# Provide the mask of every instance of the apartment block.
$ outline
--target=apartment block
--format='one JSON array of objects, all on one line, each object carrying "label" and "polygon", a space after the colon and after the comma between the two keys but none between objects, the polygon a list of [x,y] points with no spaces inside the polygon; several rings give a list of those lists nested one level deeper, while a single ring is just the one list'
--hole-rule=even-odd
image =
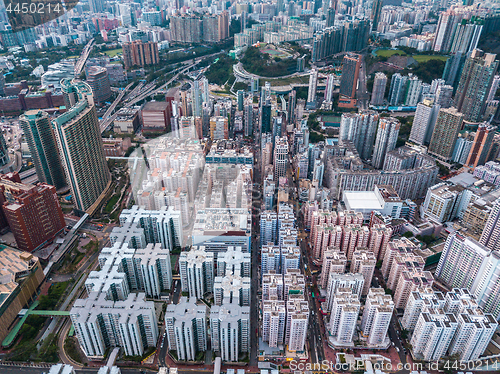
[{"label": "apartment block", "polygon": [[361,305],[357,296],[353,294],[350,288],[343,288],[341,287],[336,290],[333,300],[330,317],[329,325],[330,335],[336,343],[341,346],[351,346],[356,327]]},{"label": "apartment block", "polygon": [[367,338],[368,344],[372,346],[378,346],[386,343],[387,339],[387,331],[391,320],[394,307],[394,304],[390,295],[385,294],[384,288],[371,288],[368,293],[361,322],[361,326],[362,335]]},{"label": "apartment block", "polygon": [[364,283],[361,295],[367,295],[372,283],[372,279],[376,264],[377,260],[374,253],[367,248],[359,247],[354,251],[351,263],[351,273],[357,273],[362,274],[364,279]]},{"label": "apartment block", "polygon": [[310,309],[308,302],[304,300],[304,295],[298,294],[291,294],[288,298],[286,306],[287,309],[286,314],[287,319],[285,337],[285,343],[289,352],[303,352],[305,347],[305,342],[307,335]]},{"label": "apartment block", "polygon": [[250,298],[251,282],[250,277],[243,277],[238,275],[226,274],[226,276],[216,276],[214,280],[213,292],[214,296],[215,305],[221,306],[224,300],[228,300],[232,304],[243,306],[250,306]]},{"label": "apartment block", "polygon": [[221,358],[223,362],[238,362],[241,354],[249,354],[250,350],[250,307],[233,305],[224,301],[222,306],[212,306],[210,313],[210,321],[211,343],[212,350]]},{"label": "apartment block", "polygon": [[285,338],[286,308],[286,301],[270,300],[262,302],[262,337],[263,341],[268,343],[270,347],[276,347],[281,344],[284,344]]},{"label": "apartment block", "polygon": [[179,264],[181,283],[181,290],[184,292],[189,292],[190,297],[203,298],[205,293],[213,291],[214,273],[214,254],[206,251],[204,247],[193,246],[189,252],[181,252],[179,260]]},{"label": "apartment block", "polygon": [[403,254],[397,254],[394,258],[389,275],[387,279],[387,287],[390,289],[395,291],[398,285],[399,280],[400,276],[403,271],[423,271],[425,264],[425,260],[420,256],[418,256],[412,253],[407,253]]},{"label": "apartment block", "polygon": [[412,253],[418,247],[407,238],[403,237],[400,239],[396,239],[388,243],[388,246],[384,256],[381,271],[385,279],[387,279],[391,270],[394,259],[397,255],[403,255]]},{"label": "apartment block", "polygon": [[434,278],[430,271],[424,271],[419,270],[415,271],[404,271],[400,274],[399,278],[394,295],[394,300],[395,308],[400,309],[405,309],[407,304],[410,293],[420,288],[428,287],[432,287],[434,282]]},{"label": "apartment block", "polygon": [[242,247],[235,247],[229,246],[227,251],[219,253],[217,257],[217,276],[221,277],[225,275],[230,274],[243,277],[250,277],[251,269],[251,257],[249,252],[243,252]]},{"label": "apartment block", "polygon": [[265,302],[265,300],[284,300],[284,290],[283,275],[272,271],[266,274],[263,274],[262,279],[262,298]]},{"label": "apartment block", "polygon": [[322,269],[321,273],[320,284],[321,288],[326,289],[328,284],[328,280],[330,273],[340,274],[344,274],[346,269],[347,261],[346,254],[336,247],[328,247],[326,251],[324,252],[322,262]]},{"label": "apartment block", "polygon": [[364,276],[361,274],[351,274],[353,273],[340,274],[330,273],[328,282],[326,304],[327,302],[327,311],[331,311],[337,291],[340,288],[346,289],[347,288],[351,290],[351,293],[355,295],[358,300],[360,299],[364,284]]},{"label": "apartment block", "polygon": [[423,287],[411,292],[410,291],[401,323],[404,328],[409,331],[413,331],[419,317],[422,312],[430,308],[435,309],[443,309],[445,304],[445,297],[442,292],[435,291],[430,287]]},{"label": "apartment block", "polygon": [[148,347],[156,347],[159,333],[154,304],[152,301],[145,301],[145,293],[131,294],[123,301],[106,300],[106,294],[93,292],[85,299],[77,299],[69,313],[81,348],[88,358],[102,358],[109,347],[122,347],[126,356],[142,356]]},{"label": "apartment block", "polygon": [[179,361],[195,361],[196,357],[199,352],[205,352],[208,346],[207,329],[207,325],[206,321],[207,315],[207,307],[204,303],[197,304],[196,298],[181,297],[178,304],[171,304],[167,305],[165,316],[166,335],[169,351],[175,351]]}]

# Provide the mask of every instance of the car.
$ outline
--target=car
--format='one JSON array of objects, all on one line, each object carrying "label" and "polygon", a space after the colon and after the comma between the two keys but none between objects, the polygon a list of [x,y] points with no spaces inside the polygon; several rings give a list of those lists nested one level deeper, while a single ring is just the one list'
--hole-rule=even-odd
[{"label": "car", "polygon": [[400,351],[398,347],[395,347],[396,350],[399,354]]}]

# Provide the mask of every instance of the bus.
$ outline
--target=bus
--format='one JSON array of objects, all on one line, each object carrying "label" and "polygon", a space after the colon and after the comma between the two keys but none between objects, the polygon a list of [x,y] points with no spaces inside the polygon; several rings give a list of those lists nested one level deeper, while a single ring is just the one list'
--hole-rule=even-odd
[{"label": "bus", "polygon": [[314,299],[315,295],[313,291],[311,294],[312,294],[312,298]]}]

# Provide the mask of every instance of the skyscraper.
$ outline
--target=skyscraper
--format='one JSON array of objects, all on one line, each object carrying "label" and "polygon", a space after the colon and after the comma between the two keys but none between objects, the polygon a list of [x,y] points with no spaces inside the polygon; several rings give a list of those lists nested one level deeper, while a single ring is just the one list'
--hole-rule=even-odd
[{"label": "skyscraper", "polygon": [[332,102],[333,100],[334,79],[334,78],[333,74],[329,74],[327,77],[327,79],[325,89],[325,95],[324,95],[326,103],[327,102]]},{"label": "skyscraper", "polygon": [[339,107],[344,101],[346,106],[351,106],[355,104],[356,90],[359,77],[359,72],[361,64],[361,56],[357,54],[349,53],[344,56],[343,61],[342,72],[340,86],[340,93],[341,97],[339,101]]},{"label": "skyscraper", "polygon": [[8,148],[4,137],[3,134],[0,134],[0,166],[3,166],[9,163],[10,160],[8,152]]},{"label": "skyscraper", "polygon": [[373,2],[371,15],[372,23],[372,30],[373,32],[377,32],[378,26],[378,24],[380,20],[381,12],[383,5],[383,0],[374,0]]},{"label": "skyscraper", "polygon": [[435,104],[439,105],[441,109],[442,108],[448,108],[452,105],[452,101],[453,87],[450,85],[441,85],[437,88],[436,93]]},{"label": "skyscraper", "polygon": [[192,91],[191,89],[192,97],[192,104],[193,116],[197,117],[201,117],[202,113],[202,105],[203,101],[201,88],[200,85],[201,81],[199,80],[195,80],[192,84]]},{"label": "skyscraper", "polygon": [[463,20],[457,25],[450,51],[452,53],[468,53],[473,51],[477,46],[482,30],[484,21],[478,17],[472,16],[470,20]]},{"label": "skyscraper", "polygon": [[77,210],[84,211],[95,208],[95,204],[111,183],[111,178],[104,154],[100,130],[91,89],[88,84],[74,80],[64,79],[61,83],[65,101],[72,104],[68,111],[61,115],[52,122],[55,133],[63,167],[65,171],[67,181],[71,189],[73,201]]},{"label": "skyscraper", "polygon": [[31,110],[24,113],[19,119],[21,125],[27,142],[39,181],[55,186],[57,190],[67,186],[65,178],[64,171],[58,151],[55,135],[52,130],[52,126],[47,113],[39,110]]},{"label": "skyscraper", "polygon": [[313,108],[313,110],[316,106],[317,81],[318,79],[318,70],[314,68],[313,68],[310,73],[309,80],[308,95],[307,102],[307,106]]},{"label": "skyscraper", "polygon": [[494,75],[498,67],[499,62],[495,60],[497,55],[486,53],[476,48],[466,60],[464,65],[458,85],[455,98],[455,104],[458,110],[464,114],[464,120],[476,122],[481,121],[486,105],[486,100],[492,84]]},{"label": "skyscraper", "polygon": [[438,25],[432,49],[437,52],[449,52],[452,44],[457,27],[458,23],[462,20],[464,14],[451,10],[447,10],[449,11],[442,12],[439,17]]},{"label": "skyscraper", "polygon": [[486,123],[483,123],[478,126],[470,152],[467,160],[466,165],[474,168],[479,165],[483,165],[487,161],[487,157],[491,149],[493,143],[493,139],[497,128]]},{"label": "skyscraper", "polygon": [[379,122],[372,161],[372,165],[377,168],[381,168],[384,163],[386,153],[391,151],[395,148],[399,132],[400,126],[400,122],[396,118],[390,117],[380,118]]},{"label": "skyscraper", "polygon": [[388,330],[394,308],[394,304],[390,295],[385,294],[384,288],[370,288],[367,297],[361,323],[362,336],[367,337],[368,344],[377,346],[375,345],[385,344],[387,337],[387,330]]},{"label": "skyscraper", "polygon": [[420,145],[428,144],[431,138],[437,118],[439,112],[440,106],[433,103],[432,100],[425,99],[422,103],[418,103],[414,119],[412,126],[410,135],[409,140],[416,143]]},{"label": "skyscraper", "polygon": [[494,204],[484,228],[480,239],[480,243],[488,248],[492,250],[495,249],[500,248],[500,199],[497,199]]},{"label": "skyscraper", "polygon": [[404,106],[416,106],[419,101],[422,90],[422,81],[415,76],[410,74],[406,84],[407,84],[405,95]]},{"label": "skyscraper", "polygon": [[270,103],[266,103],[261,106],[261,132],[264,133],[269,133],[271,130],[271,105]]},{"label": "skyscraper", "polygon": [[387,82],[387,77],[384,73],[380,72],[377,72],[374,79],[371,100],[371,104],[375,106],[382,105],[384,100],[385,93]]},{"label": "skyscraper", "polygon": [[102,13],[104,9],[104,0],[90,0],[89,3],[91,13]]},{"label": "skyscraper", "polygon": [[125,68],[128,69],[134,66],[144,67],[148,65],[155,65],[159,63],[159,59],[158,44],[155,42],[147,42],[136,41],[128,43],[123,43],[122,47],[123,49],[123,56]]},{"label": "skyscraper", "polygon": [[471,289],[475,279],[478,275],[485,259],[491,253],[486,246],[471,238],[463,236],[461,233],[456,233],[449,235],[446,242],[439,262],[435,274],[436,278],[442,281],[446,285],[452,288],[464,288]]},{"label": "skyscraper", "polygon": [[407,84],[408,76],[403,76],[399,73],[395,73],[392,77],[388,99],[390,105],[396,106],[403,102],[405,97]]},{"label": "skyscraper", "polygon": [[94,98],[97,103],[103,103],[111,98],[111,91],[109,78],[106,67],[92,66],[87,69],[86,74],[86,81],[90,86],[93,92]]},{"label": "skyscraper", "polygon": [[429,154],[433,155],[442,160],[449,160],[452,155],[459,131],[461,130],[464,115],[452,106],[451,108],[441,109],[438,114],[435,127],[431,138],[428,150]]},{"label": "skyscraper", "polygon": [[35,186],[15,182],[4,178],[0,178],[0,201],[2,204],[2,209],[11,230],[14,235],[18,248],[30,252],[47,243],[55,237],[58,233],[64,229],[65,225],[64,217],[56,193],[55,187],[42,183]]},{"label": "skyscraper", "polygon": [[276,137],[275,143],[274,156],[274,175],[276,181],[281,177],[286,176],[288,161],[288,141],[284,138]]}]

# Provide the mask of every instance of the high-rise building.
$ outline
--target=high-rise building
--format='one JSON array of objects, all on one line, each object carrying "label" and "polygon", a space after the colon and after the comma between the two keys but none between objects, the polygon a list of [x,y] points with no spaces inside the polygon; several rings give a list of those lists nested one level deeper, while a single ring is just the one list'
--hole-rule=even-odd
[{"label": "high-rise building", "polygon": [[450,51],[454,38],[458,23],[462,20],[464,14],[451,10],[440,13],[437,29],[436,32],[436,36],[434,40],[432,49],[436,52],[441,52],[446,53]]},{"label": "high-rise building", "polygon": [[94,14],[98,13],[102,13],[104,10],[104,0],[90,0],[89,3],[91,13],[95,13]]},{"label": "high-rise building", "polygon": [[500,199],[496,200],[490,213],[488,219],[486,223],[479,242],[491,250],[495,249],[500,248]]},{"label": "high-rise building", "polygon": [[364,284],[364,278],[363,274],[356,274],[350,273],[342,274],[330,273],[328,278],[327,293],[326,304],[327,302],[327,311],[331,311],[338,291],[340,289],[349,289],[351,294],[353,294],[358,300],[360,299]]},{"label": "high-rise building", "polygon": [[492,126],[485,122],[486,123],[479,124],[474,138],[473,144],[466,162],[466,165],[474,168],[480,165],[484,165],[490,152],[493,143],[493,139],[496,132],[497,126]]},{"label": "high-rise building", "polygon": [[65,79],[61,83],[66,100],[70,104],[67,111],[52,122],[57,141],[63,167],[65,171],[66,180],[70,186],[75,207],[78,211],[85,211],[96,208],[99,203],[99,199],[111,183],[111,178],[104,154],[98,119],[90,86],[86,83]]},{"label": "high-rise building", "polygon": [[[371,100],[371,104],[375,106],[379,106],[383,104],[387,83],[387,76],[381,72],[377,72],[374,79]],[[374,5],[375,3],[376,1],[374,1]],[[378,1],[380,3],[382,1]]]},{"label": "high-rise building", "polygon": [[492,101],[495,99],[496,93],[500,85],[500,75],[495,75],[493,79],[492,84],[490,90],[488,94],[487,101]]},{"label": "high-rise building", "polygon": [[90,86],[92,90],[94,98],[96,102],[102,104],[110,99],[111,95],[111,90],[109,78],[107,70],[105,67],[97,66],[92,66],[86,69],[86,81]]},{"label": "high-rise building", "polygon": [[87,299],[77,299],[69,313],[81,348],[87,357],[104,357],[105,351],[112,347],[121,347],[127,356],[142,356],[148,347],[155,347],[159,336],[158,324],[153,301],[146,301],[145,293],[130,293],[125,301],[108,300],[105,293],[92,292]]},{"label": "high-rise building", "polygon": [[263,341],[268,343],[270,347],[275,347],[284,344],[285,336],[286,310],[286,301],[271,300],[263,301],[262,306],[262,337]]},{"label": "high-rise building", "polygon": [[420,99],[421,94],[422,90],[422,81],[415,76],[410,74],[407,81],[406,86],[406,90],[405,94],[404,105],[413,107],[416,106]]},{"label": "high-rise building", "polygon": [[434,102],[442,108],[448,108],[452,105],[452,101],[453,87],[450,85],[441,85],[437,88],[436,93],[435,100]]},{"label": "high-rise building", "polygon": [[411,343],[414,356],[426,361],[432,361],[437,360],[446,355],[449,346],[457,329],[458,325],[456,317],[453,313],[444,312],[440,309],[429,307],[424,312],[420,313],[415,326],[414,332],[411,339]]},{"label": "high-rise building", "polygon": [[486,100],[492,84],[494,76],[497,70],[499,62],[495,60],[496,54],[485,53],[479,49],[475,49],[466,60],[463,67],[455,96],[455,103],[457,110],[463,113],[465,121],[479,122],[482,118],[486,107]]},{"label": "high-rise building", "polygon": [[210,312],[210,322],[211,344],[212,350],[221,357],[222,361],[227,362],[238,362],[241,354],[248,354],[250,350],[250,306],[240,306],[224,302],[222,306],[212,306]]},{"label": "high-rise building", "polygon": [[450,51],[452,53],[467,53],[471,52],[476,48],[482,32],[483,26],[484,21],[477,17],[473,16],[468,20],[464,19],[458,24],[457,24],[453,40]]},{"label": "high-rise building", "polygon": [[379,119],[378,129],[377,133],[372,161],[373,166],[379,169],[383,166],[386,154],[394,149],[395,149],[400,127],[400,122],[396,118],[390,117],[385,117]]},{"label": "high-rise building", "polygon": [[484,312],[493,314],[493,315],[496,320],[500,319],[500,253],[496,250],[492,250],[489,256],[487,256],[480,271],[476,277],[472,286],[471,291],[476,298],[479,305]]},{"label": "high-rise building", "polygon": [[464,288],[471,289],[475,279],[479,274],[485,259],[489,254],[488,248],[470,237],[466,237],[459,233],[452,233],[447,239],[439,262],[435,274],[436,278],[452,288]]},{"label": "high-rise building", "polygon": [[65,228],[64,216],[57,197],[55,187],[42,183],[35,186],[31,185],[27,185],[10,180],[5,177],[0,177],[0,198],[1,208],[16,241],[18,248],[30,252],[46,244]]},{"label": "high-rise building", "polygon": [[422,103],[418,103],[414,119],[412,126],[410,135],[409,140],[416,143],[420,145],[427,144],[429,142],[433,132],[440,106],[433,103],[432,100],[425,99]]},{"label": "high-rise building", "polygon": [[304,298],[304,294],[293,294],[288,297],[286,308],[286,320],[285,343],[289,352],[303,352],[305,349],[305,345],[308,329],[310,308],[308,303]]},{"label": "high-rise building", "polygon": [[166,309],[165,316],[166,335],[169,351],[175,351],[179,361],[195,361],[198,353],[206,351],[208,345],[206,317],[208,307],[204,304],[197,304],[196,298],[181,297],[178,304],[169,304]]},{"label": "high-rise building", "polygon": [[360,68],[361,66],[361,55],[353,53],[349,53],[344,56],[343,60],[341,80],[340,85],[340,93],[341,97],[339,100],[339,107],[344,101],[347,106],[355,104],[355,100]]},{"label": "high-rise building", "polygon": [[406,93],[406,89],[408,78],[408,76],[403,76],[399,73],[394,73],[391,79],[391,82],[388,99],[390,105],[395,106],[399,105],[399,104],[403,103]]},{"label": "high-rise building", "polygon": [[39,110],[29,110],[19,117],[19,121],[21,125],[26,139],[39,181],[54,186],[58,190],[67,186],[61,161],[57,146],[56,140],[49,117],[47,113]]},{"label": "high-rise building", "polygon": [[329,74],[327,77],[327,79],[325,89],[325,95],[324,95],[326,103],[327,102],[332,102],[333,100],[334,80],[334,76],[333,74]]},{"label": "high-rise building", "polygon": [[346,266],[347,262],[347,258],[345,253],[338,248],[334,247],[329,247],[323,254],[323,260],[322,265],[321,278],[320,282],[321,288],[326,289],[328,284],[328,280],[330,273],[339,274],[345,273]]},{"label": "high-rise building", "polygon": [[377,346],[386,343],[388,330],[394,308],[394,304],[390,295],[385,294],[384,288],[370,288],[368,293],[360,326],[363,336],[367,338],[368,345]]},{"label": "high-rise building", "polygon": [[433,131],[428,150],[429,154],[446,161],[450,159],[452,155],[459,131],[461,130],[464,115],[455,108],[451,107],[452,108],[440,109],[437,117],[436,124]]},{"label": "high-rise building", "polygon": [[332,337],[338,345],[344,346],[348,345],[352,345],[353,338],[361,306],[357,295],[353,294],[349,288],[338,288],[334,296],[332,297],[333,301],[330,316],[329,325],[330,337]]},{"label": "high-rise building", "polygon": [[229,137],[229,131],[228,118],[226,117],[219,116],[215,117],[211,117],[210,120],[210,132],[212,141],[217,140],[224,139],[228,139]]},{"label": "high-rise building", "polygon": [[371,157],[373,149],[379,116],[377,112],[370,110],[365,110],[358,113],[344,113],[341,118],[339,133],[339,140],[350,140],[356,148],[360,157],[365,160],[369,159]]},{"label": "high-rise building", "polygon": [[351,265],[351,273],[359,273],[363,275],[364,281],[364,285],[361,293],[363,296],[368,294],[369,290],[371,286],[373,274],[377,260],[375,254],[367,248],[359,247],[354,251],[352,258]]},{"label": "high-rise building", "polygon": [[314,109],[316,106],[317,83],[318,79],[318,70],[314,68],[313,68],[310,73],[309,77],[308,96],[307,101],[307,105],[308,107],[312,107]]},{"label": "high-rise building", "polygon": [[383,0],[374,0],[373,2],[371,15],[372,23],[372,30],[373,32],[377,32],[379,22],[383,5]]},{"label": "high-rise building", "polygon": [[400,274],[399,278],[394,295],[394,302],[395,308],[400,309],[405,309],[408,301],[409,294],[414,291],[418,289],[432,286],[434,282],[434,279],[432,275],[429,271],[415,270],[411,270],[409,271],[405,270]]},{"label": "high-rise building", "polygon": [[276,181],[281,177],[285,177],[287,172],[288,160],[288,141],[284,138],[276,137],[275,143],[274,154],[274,177]]},{"label": "high-rise building", "polygon": [[409,331],[413,331],[420,315],[424,311],[429,308],[443,309],[445,305],[445,298],[442,292],[433,290],[432,287],[422,287],[409,293],[403,317],[401,323],[404,328]]},{"label": "high-rise building", "polygon": [[1,134],[0,139],[0,166],[3,166],[8,164],[10,160],[9,155],[8,148],[4,137],[3,134]]},{"label": "high-rise building", "polygon": [[181,290],[184,292],[189,292],[190,297],[203,298],[206,292],[212,292],[214,280],[214,253],[205,251],[204,247],[198,247],[194,246],[190,251],[181,253],[179,260],[179,269],[181,281]]},{"label": "high-rise building", "polygon": [[123,43],[122,47],[123,49],[123,56],[125,68],[128,69],[134,66],[138,66],[143,67],[150,65],[157,65],[159,62],[159,57],[158,46],[157,42],[150,42],[134,41],[132,42]]},{"label": "high-rise building", "polygon": [[264,133],[269,133],[271,130],[271,104],[269,103],[265,103],[267,104],[262,104],[261,109],[261,132]]}]

